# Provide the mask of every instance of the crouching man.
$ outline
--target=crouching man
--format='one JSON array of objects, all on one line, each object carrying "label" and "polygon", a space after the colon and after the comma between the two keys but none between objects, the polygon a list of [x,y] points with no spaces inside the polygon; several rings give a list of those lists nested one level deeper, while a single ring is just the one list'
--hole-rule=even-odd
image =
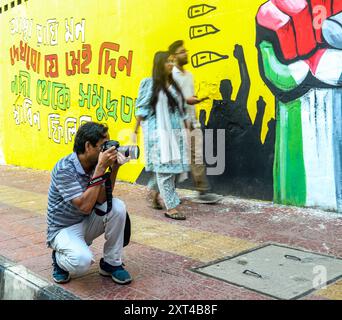
[{"label": "crouching man", "polygon": [[92,241],[104,233],[105,241],[103,252],[103,257],[100,261],[99,271],[101,275],[112,277],[113,281],[119,284],[129,284],[132,280],[130,274],[123,268],[122,259],[125,223],[126,219],[126,208],[124,202],[116,198],[112,198],[112,209],[106,214],[101,216],[96,213],[94,207],[101,205],[105,212],[107,207],[105,187],[103,183],[95,184],[89,183],[95,178],[102,177],[110,167],[111,171],[110,178],[113,191],[119,167],[129,160],[119,153],[113,147],[103,152],[101,148],[104,143],[109,140],[108,127],[94,122],[90,122],[81,126],[76,135],[74,145],[74,152],[58,161],[51,174],[51,182],[48,196],[47,231],[47,245],[52,248],[53,272],[53,278],[56,283],[67,283],[71,277],[85,274],[94,262],[94,257],[89,247]]}]

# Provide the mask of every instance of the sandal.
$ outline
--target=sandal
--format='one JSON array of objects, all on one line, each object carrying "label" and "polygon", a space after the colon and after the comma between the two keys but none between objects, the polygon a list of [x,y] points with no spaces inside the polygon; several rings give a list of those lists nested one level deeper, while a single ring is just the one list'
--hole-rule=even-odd
[{"label": "sandal", "polygon": [[165,212],[164,215],[169,218],[177,220],[186,220],[186,218],[184,214],[179,212],[171,213]]},{"label": "sandal", "polygon": [[152,201],[152,208],[158,210],[162,210],[163,208],[163,207],[158,200],[154,199]]}]

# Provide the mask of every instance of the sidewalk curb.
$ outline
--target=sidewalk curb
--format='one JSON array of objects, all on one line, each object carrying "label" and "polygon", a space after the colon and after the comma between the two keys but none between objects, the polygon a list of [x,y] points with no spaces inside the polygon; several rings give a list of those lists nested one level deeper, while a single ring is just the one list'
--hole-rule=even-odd
[{"label": "sidewalk curb", "polygon": [[0,300],[80,300],[80,298],[67,291],[62,288],[47,281],[36,275],[25,267],[11,261],[0,255]]}]

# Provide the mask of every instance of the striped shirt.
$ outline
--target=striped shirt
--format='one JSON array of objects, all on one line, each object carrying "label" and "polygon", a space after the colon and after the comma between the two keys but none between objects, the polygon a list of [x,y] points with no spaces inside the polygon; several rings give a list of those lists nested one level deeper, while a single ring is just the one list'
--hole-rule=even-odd
[{"label": "striped shirt", "polygon": [[86,174],[80,162],[76,153],[72,153],[58,161],[51,174],[51,181],[48,196],[47,225],[47,244],[50,245],[50,243],[61,229],[80,223],[86,216],[70,202],[84,193],[91,178],[91,175]]}]

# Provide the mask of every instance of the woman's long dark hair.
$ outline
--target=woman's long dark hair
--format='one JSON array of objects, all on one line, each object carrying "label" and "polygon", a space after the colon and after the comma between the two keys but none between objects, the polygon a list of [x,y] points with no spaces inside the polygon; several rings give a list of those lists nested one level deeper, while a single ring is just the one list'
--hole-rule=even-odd
[{"label": "woman's long dark hair", "polygon": [[[166,95],[168,99],[168,103],[170,111],[174,113],[178,109],[182,115],[184,112],[184,98],[182,93],[179,87],[172,77],[172,73],[169,75],[166,74],[165,69],[165,64],[170,55],[169,52],[160,51],[155,54],[154,58],[153,69],[153,87],[151,101],[151,105],[153,109],[154,115],[156,111],[156,106],[158,101],[159,93],[162,90]],[[179,106],[179,102],[175,99],[166,87],[167,79],[171,85],[173,85],[178,93],[182,98],[182,104],[183,105]]]}]

